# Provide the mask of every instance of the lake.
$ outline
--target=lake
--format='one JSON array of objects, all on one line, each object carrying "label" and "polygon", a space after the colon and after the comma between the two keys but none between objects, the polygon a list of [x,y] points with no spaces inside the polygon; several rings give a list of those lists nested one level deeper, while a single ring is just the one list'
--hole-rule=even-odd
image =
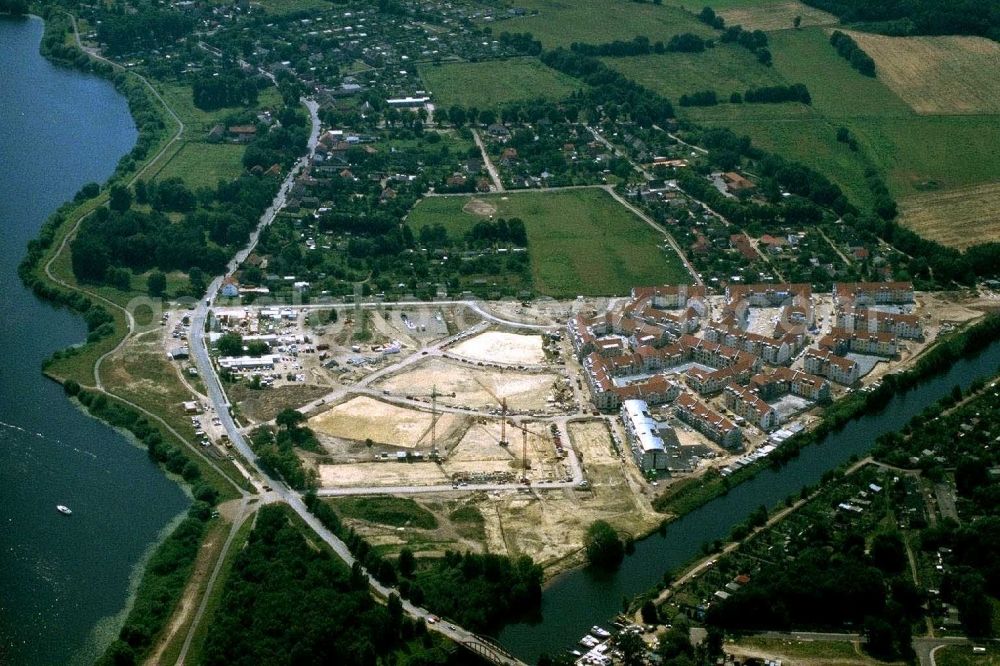
[{"label": "lake", "polygon": [[[68,401],[59,386],[41,375],[41,362],[54,351],[83,340],[87,332],[81,317],[41,302],[21,284],[15,272],[29,240],[35,237],[44,220],[87,182],[103,182],[136,141],[136,131],[124,99],[106,80],[50,65],[38,52],[43,26],[41,20],[0,19],[0,338],[4,351],[0,387],[0,664],[89,663],[117,631],[115,617],[123,611],[137,567],[166,526],[190,504],[185,495],[126,437],[83,414]],[[69,505],[74,515],[65,517],[55,510],[57,504]]]}]

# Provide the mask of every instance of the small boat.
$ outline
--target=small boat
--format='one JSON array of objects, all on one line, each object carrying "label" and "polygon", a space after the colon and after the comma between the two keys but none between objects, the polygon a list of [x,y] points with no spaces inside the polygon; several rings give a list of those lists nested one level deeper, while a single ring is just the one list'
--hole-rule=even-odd
[{"label": "small boat", "polygon": [[585,647],[589,649],[596,647],[599,643],[597,639],[590,635],[586,635],[580,639],[579,643]]},{"label": "small boat", "polygon": [[606,639],[611,636],[610,632],[606,630],[599,626],[596,625],[591,628],[590,634],[594,636],[601,639]]},{"label": "small boat", "polygon": [[62,505],[57,505],[56,508],[59,512],[65,515],[70,515],[72,514],[72,510],[66,506]]}]

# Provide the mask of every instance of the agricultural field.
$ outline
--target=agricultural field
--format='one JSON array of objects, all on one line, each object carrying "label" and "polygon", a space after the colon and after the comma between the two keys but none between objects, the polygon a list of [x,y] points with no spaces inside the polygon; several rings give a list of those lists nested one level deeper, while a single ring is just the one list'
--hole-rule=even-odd
[{"label": "agricultural field", "polygon": [[673,251],[664,248],[663,236],[640,220],[600,188],[589,188],[558,192],[527,192],[475,197],[432,197],[423,199],[409,214],[408,222],[415,230],[431,224],[441,224],[452,234],[463,234],[479,221],[488,217],[521,218],[526,225],[534,286],[538,293],[557,298],[574,297],[578,295],[603,295],[626,294],[636,284],[680,283],[689,279],[682,263]]},{"label": "agricultural field", "polygon": [[778,85],[785,83],[775,70],[759,64],[754,56],[745,49],[732,45],[720,45],[697,54],[683,53],[671,53],[619,58],[603,58],[604,63],[633,80],[671,99],[676,107],[678,98],[682,95],[705,90],[713,90],[722,98],[727,99],[732,92],[743,92],[750,87]]},{"label": "agricultural field", "polygon": [[1000,173],[1000,125],[996,116],[914,116],[907,118],[864,118],[852,119],[845,123],[859,139],[866,151],[885,176],[891,190],[899,199],[920,193],[932,187],[944,190],[996,182]]},{"label": "agricultural field", "polygon": [[919,114],[965,114],[1000,113],[1000,44],[986,38],[966,36],[894,37],[851,31],[847,31],[875,61],[878,79],[883,82]]},{"label": "agricultural field", "polygon": [[716,35],[714,30],[698,21],[692,13],[678,7],[626,2],[609,2],[605,0],[575,0],[568,2],[561,0],[518,0],[515,5],[527,10],[529,15],[491,23],[495,32],[530,32],[548,48],[567,46],[574,42],[593,44],[619,40],[630,40],[637,36],[646,36],[652,41],[666,41],[673,35],[689,32],[707,37]]},{"label": "agricultural field", "polygon": [[194,189],[201,187],[215,188],[219,180],[230,181],[243,174],[242,158],[245,151],[245,145],[227,144],[212,144],[196,142],[187,142],[172,157],[157,174],[156,179],[161,180],[176,177],[181,178],[189,188]]},{"label": "agricultural field", "polygon": [[784,31],[769,35],[775,70],[789,83],[804,83],[812,95],[812,108],[830,118],[866,116],[911,116],[913,110],[879,80],[864,76],[852,68],[846,60],[839,56],[829,41],[828,31],[818,28]]},{"label": "agricultural field", "polygon": [[549,68],[534,58],[505,60],[501,65],[495,62],[461,63],[452,63],[441,65],[422,64],[417,69],[429,91],[433,93],[435,104],[441,107],[448,107],[455,104],[467,107],[493,108],[510,102],[538,98],[560,101],[582,85],[575,79]]},{"label": "agricultural field", "polygon": [[745,29],[771,31],[793,29],[795,16],[801,17],[801,26],[824,25],[836,24],[838,20],[835,16],[793,0],[713,0],[709,2],[702,0],[667,0],[667,4],[682,6],[692,12],[698,12],[706,5],[711,7],[725,19],[727,25],[742,25]]},{"label": "agricultural field", "polygon": [[908,197],[899,201],[901,213],[900,220],[906,226],[923,236],[949,246],[962,249],[974,244],[990,240],[1000,240],[1000,182],[987,185],[955,189],[944,192],[929,192]]}]

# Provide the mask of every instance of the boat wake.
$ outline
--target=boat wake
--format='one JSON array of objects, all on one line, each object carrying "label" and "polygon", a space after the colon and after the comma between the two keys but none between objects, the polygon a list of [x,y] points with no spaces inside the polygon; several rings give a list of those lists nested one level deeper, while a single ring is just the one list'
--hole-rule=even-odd
[{"label": "boat wake", "polygon": [[43,433],[30,431],[20,426],[0,421],[0,428],[19,432],[36,437],[43,440],[59,445],[91,458],[97,460],[98,456],[92,452],[75,447],[57,438],[44,435]]}]

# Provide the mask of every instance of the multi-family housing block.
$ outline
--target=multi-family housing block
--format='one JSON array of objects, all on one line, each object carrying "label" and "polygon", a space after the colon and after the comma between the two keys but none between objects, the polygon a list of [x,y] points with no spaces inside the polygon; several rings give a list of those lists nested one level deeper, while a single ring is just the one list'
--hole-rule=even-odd
[{"label": "multi-family housing block", "polygon": [[674,402],[674,410],[678,418],[692,426],[710,439],[727,448],[733,449],[739,447],[742,441],[742,431],[734,422],[698,401],[696,397],[689,393],[682,393]]}]

